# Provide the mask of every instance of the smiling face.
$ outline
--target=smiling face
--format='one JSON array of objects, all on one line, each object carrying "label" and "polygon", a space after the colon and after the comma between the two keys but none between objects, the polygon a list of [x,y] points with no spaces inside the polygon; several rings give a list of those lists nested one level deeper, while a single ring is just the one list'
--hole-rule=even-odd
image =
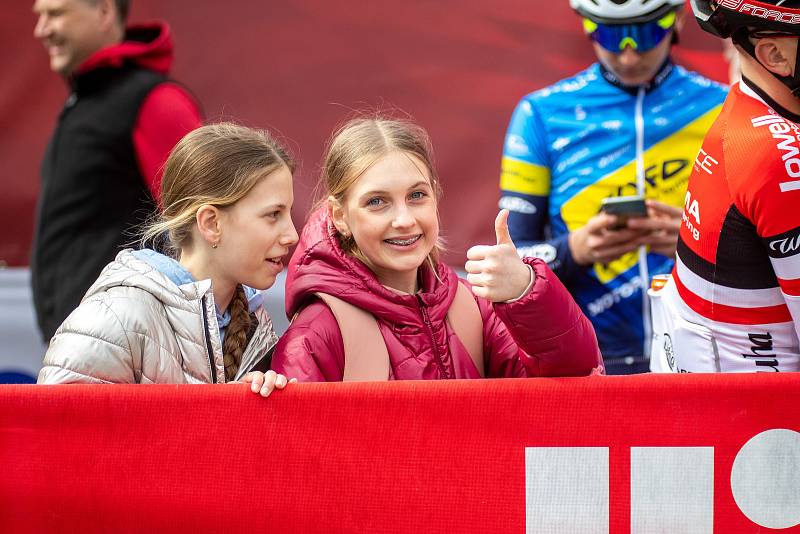
[{"label": "smiling face", "polygon": [[216,275],[232,286],[240,283],[258,289],[266,289],[273,285],[278,274],[283,268],[283,260],[298,238],[290,213],[293,202],[292,175],[288,168],[282,165],[279,169],[262,178],[243,198],[231,206],[220,210],[219,226],[220,230],[219,243],[214,255]]},{"label": "smiling face", "polygon": [[34,37],[41,41],[49,55],[51,69],[65,77],[70,75],[93,53],[120,40],[123,32],[112,3],[106,0],[93,2],[86,0],[36,0],[33,9],[38,18],[34,31]]},{"label": "smiling face", "polygon": [[332,201],[332,216],[339,233],[345,236],[351,235],[369,267],[381,283],[392,288],[409,293],[416,292],[417,271],[437,242],[439,230],[436,200],[431,184],[430,171],[419,158],[404,152],[394,151],[380,159],[362,174],[348,190],[342,202]]}]

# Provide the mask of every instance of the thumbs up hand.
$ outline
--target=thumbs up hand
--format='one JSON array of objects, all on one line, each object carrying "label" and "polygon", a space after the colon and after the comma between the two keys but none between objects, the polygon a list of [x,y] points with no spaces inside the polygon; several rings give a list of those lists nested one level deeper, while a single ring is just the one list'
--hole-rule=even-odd
[{"label": "thumbs up hand", "polygon": [[521,297],[531,283],[533,272],[520,258],[509,234],[507,221],[509,212],[505,209],[500,211],[495,221],[496,239],[497,245],[480,245],[471,247],[467,252],[468,260],[465,265],[465,269],[468,274],[467,279],[472,285],[472,291],[477,296],[485,298],[493,302],[503,302]]}]

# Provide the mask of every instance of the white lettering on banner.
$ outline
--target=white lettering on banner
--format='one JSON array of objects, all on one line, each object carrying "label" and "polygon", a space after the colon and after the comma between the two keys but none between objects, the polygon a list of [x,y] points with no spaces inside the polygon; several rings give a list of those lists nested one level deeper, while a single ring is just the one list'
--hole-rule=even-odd
[{"label": "white lettering on banner", "polygon": [[[760,433],[749,440],[737,453],[730,472],[714,472],[714,447],[630,447],[630,500],[631,534],[662,532],[712,533],[714,525],[714,479],[729,480],[735,503],[745,516],[757,526],[774,529],[785,529],[800,525],[800,433],[786,429],[772,429]],[[614,489],[609,487],[609,449],[602,447],[525,447],[526,504],[526,532],[609,533],[609,501]]]},{"label": "white lettering on banner", "polygon": [[749,519],[758,525],[773,529],[786,529],[800,524],[800,433],[786,429],[773,429],[760,433],[752,438],[741,448],[734,461],[730,475],[732,494],[738,507]]},{"label": "white lettering on banner", "polygon": [[530,447],[525,449],[526,511],[526,534],[548,533],[609,534],[609,449],[602,447]]},{"label": "white lettering on banner", "polygon": [[616,303],[623,299],[631,297],[637,289],[643,287],[641,277],[637,276],[629,281],[617,287],[587,305],[589,313],[592,317],[599,315],[612,307]]},{"label": "white lettering on banner", "polygon": [[678,532],[688,534],[703,534],[713,532],[714,462],[714,449],[710,447],[631,447],[631,534],[650,534],[656,532]]},{"label": "white lettering on banner", "polygon": [[701,148],[695,160],[694,167],[695,170],[699,170],[701,169],[710,175],[713,174],[713,170],[712,165],[715,166],[719,163],[718,160],[709,155]]}]

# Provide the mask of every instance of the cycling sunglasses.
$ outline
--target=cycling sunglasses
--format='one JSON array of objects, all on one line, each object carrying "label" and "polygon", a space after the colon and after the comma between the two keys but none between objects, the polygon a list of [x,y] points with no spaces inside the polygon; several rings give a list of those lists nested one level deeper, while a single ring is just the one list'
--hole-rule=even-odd
[{"label": "cycling sunglasses", "polygon": [[676,18],[676,13],[672,11],[655,21],[639,24],[630,24],[610,25],[595,22],[587,18],[583,18],[583,26],[587,35],[607,51],[618,53],[623,51],[628,45],[637,52],[646,52],[656,47],[673,29]]}]

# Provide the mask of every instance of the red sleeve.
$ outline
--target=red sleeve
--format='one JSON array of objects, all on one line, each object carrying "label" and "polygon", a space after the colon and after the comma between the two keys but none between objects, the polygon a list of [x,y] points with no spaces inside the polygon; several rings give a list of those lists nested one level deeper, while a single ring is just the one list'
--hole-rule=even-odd
[{"label": "red sleeve", "polygon": [[162,167],[174,145],[187,133],[202,125],[202,120],[198,104],[186,90],[177,84],[167,82],[159,85],[150,92],[141,106],[132,134],[133,143],[141,173],[153,197],[160,203],[160,191]]},{"label": "red sleeve", "polygon": [[273,370],[290,378],[296,378],[301,382],[323,382],[342,381],[344,366],[344,349],[342,337],[335,317],[329,308],[322,301],[313,301],[303,308],[293,320],[289,328],[280,339],[274,353],[271,366]]},{"label": "red sleeve", "polygon": [[[760,183],[758,188],[749,190],[739,200],[741,208],[754,225],[768,255],[785,301],[793,320],[796,332],[800,337],[800,209],[800,181],[789,173],[800,174],[800,158],[788,157],[784,160],[773,153],[772,167],[765,165],[769,178]],[[792,133],[793,145],[785,141],[783,145],[798,152],[796,146],[800,143],[797,139],[796,134]]]},{"label": "red sleeve", "polygon": [[[497,317],[501,321],[522,351],[520,359],[527,369],[530,376],[582,376],[592,374],[603,367],[602,360],[593,327],[561,282],[541,259],[525,258],[526,262],[533,268],[536,278],[529,294],[513,303],[496,303],[493,307]],[[502,354],[510,349],[499,334],[503,331],[495,328],[493,335],[484,329],[485,342],[492,342],[495,346],[491,349],[490,357],[503,358]]]}]

